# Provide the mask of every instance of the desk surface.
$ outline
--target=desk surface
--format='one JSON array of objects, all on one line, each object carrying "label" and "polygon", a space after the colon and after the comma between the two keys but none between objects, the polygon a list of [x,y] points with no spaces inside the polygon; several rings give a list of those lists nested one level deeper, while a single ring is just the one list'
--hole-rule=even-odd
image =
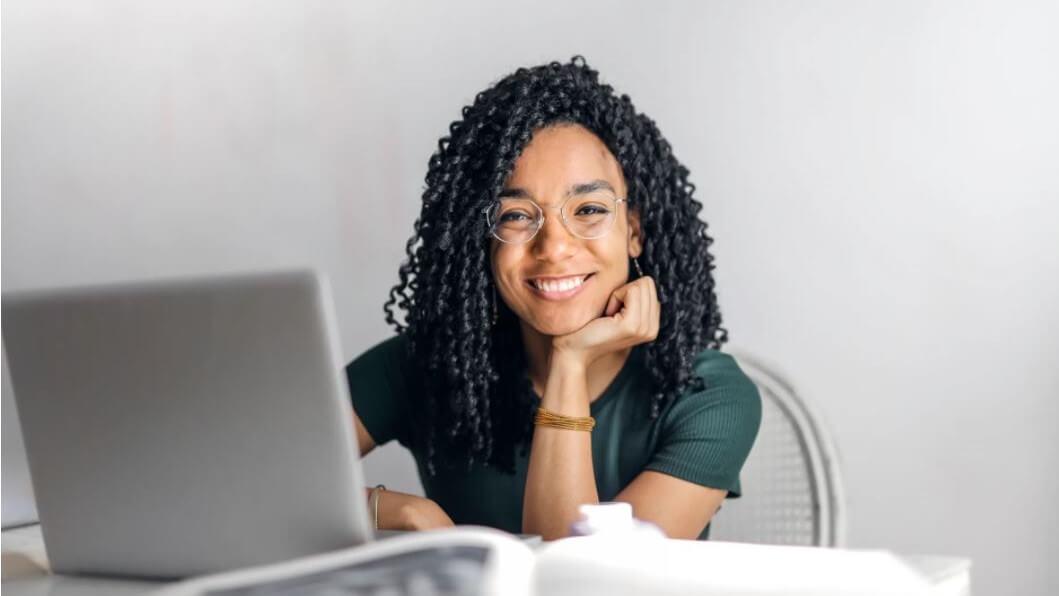
[{"label": "desk surface", "polygon": [[[77,576],[53,575],[49,570],[39,524],[4,531],[2,535],[2,583],[4,592],[10,596],[128,596],[149,594],[165,584],[165,582],[133,581]],[[945,596],[970,595],[970,561],[966,559],[940,556],[895,555],[902,561],[922,575],[935,588],[931,593]]]}]

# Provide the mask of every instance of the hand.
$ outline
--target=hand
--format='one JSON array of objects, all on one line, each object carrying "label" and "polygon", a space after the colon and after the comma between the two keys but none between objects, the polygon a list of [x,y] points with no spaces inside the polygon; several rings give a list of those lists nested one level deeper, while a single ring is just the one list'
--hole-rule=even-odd
[{"label": "hand", "polygon": [[658,335],[660,320],[660,305],[654,280],[647,275],[616,289],[610,297],[603,316],[591,321],[579,330],[569,334],[553,338],[552,344],[553,358],[571,358],[586,367],[603,355],[654,340]]},{"label": "hand", "polygon": [[378,510],[379,529],[416,530],[424,530],[447,527],[451,527],[455,524],[437,503],[432,500],[422,497],[394,491],[384,490],[379,493]]}]

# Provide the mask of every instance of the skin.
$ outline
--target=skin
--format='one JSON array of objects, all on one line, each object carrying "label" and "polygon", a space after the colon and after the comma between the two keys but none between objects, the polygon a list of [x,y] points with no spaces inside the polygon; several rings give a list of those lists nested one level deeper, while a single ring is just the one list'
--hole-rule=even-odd
[{"label": "skin", "polygon": [[[639,215],[620,203],[613,227],[601,238],[585,240],[571,234],[560,220],[559,207],[578,185],[607,183],[619,198],[628,196],[620,165],[601,140],[581,125],[561,124],[538,130],[515,163],[502,195],[530,197],[545,210],[545,221],[534,238],[523,244],[507,244],[494,239],[490,248],[492,273],[500,297],[519,318],[531,380],[544,408],[569,416],[590,416],[590,406],[617,376],[634,346],[656,339],[661,312],[656,287],[650,276],[629,281],[629,258],[639,256],[642,247]],[[599,502],[591,454],[591,434],[537,425],[533,435],[524,498],[523,533],[539,534],[546,540],[564,537],[578,518],[578,505]],[[643,471],[614,498],[632,504],[635,517],[655,523],[671,538],[697,538],[727,494],[725,490],[702,486],[654,471]],[[379,499],[380,528],[423,529],[451,526],[453,522],[434,501],[417,496],[387,491]],[[592,273],[576,296],[560,301],[545,300],[526,281],[537,276],[555,277]],[[355,426],[362,454],[367,454],[375,444],[354,413]]]}]

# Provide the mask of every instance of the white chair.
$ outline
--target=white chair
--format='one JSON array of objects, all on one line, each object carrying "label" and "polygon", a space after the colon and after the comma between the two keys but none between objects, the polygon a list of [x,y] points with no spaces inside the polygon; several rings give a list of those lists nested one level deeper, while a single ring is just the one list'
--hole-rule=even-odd
[{"label": "white chair", "polygon": [[751,357],[736,352],[734,356],[742,369],[758,387],[762,401],[762,424],[757,438],[740,475],[743,497],[725,500],[711,523],[710,540],[770,544],[844,547],[846,526],[844,492],[835,449],[829,437],[809,407],[782,378]]}]

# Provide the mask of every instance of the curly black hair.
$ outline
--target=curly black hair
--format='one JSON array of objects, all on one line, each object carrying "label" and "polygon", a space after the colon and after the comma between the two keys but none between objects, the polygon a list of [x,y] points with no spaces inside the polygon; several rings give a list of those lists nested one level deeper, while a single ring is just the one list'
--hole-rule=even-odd
[{"label": "curly black hair", "polygon": [[[481,211],[496,200],[516,160],[536,130],[552,125],[580,124],[600,138],[619,162],[628,187],[628,207],[640,213],[643,249],[639,264],[656,282],[662,312],[657,340],[645,346],[645,364],[653,384],[651,418],[657,417],[665,401],[703,385],[692,369],[694,356],[706,348],[719,349],[727,339],[715,295],[708,228],[698,215],[703,206],[693,196],[695,187],[653,120],[636,111],[628,95],[617,96],[579,54],[565,64],[557,62],[517,70],[476,95],[473,104],[462,108],[462,120],[454,121],[429,161],[421,212],[406,246],[407,258],[399,268],[399,283],[392,288],[384,305],[387,322],[407,337],[409,354],[421,371],[423,407],[414,414],[414,438],[425,453],[429,474],[436,475],[436,455],[443,452],[445,461],[486,462],[512,474],[516,448],[526,455],[532,435],[533,411],[539,401],[530,383],[518,319],[495,294],[489,259],[490,233]],[[493,300],[498,300],[499,321],[492,325]],[[405,312],[405,324],[395,318],[397,307]]]}]

